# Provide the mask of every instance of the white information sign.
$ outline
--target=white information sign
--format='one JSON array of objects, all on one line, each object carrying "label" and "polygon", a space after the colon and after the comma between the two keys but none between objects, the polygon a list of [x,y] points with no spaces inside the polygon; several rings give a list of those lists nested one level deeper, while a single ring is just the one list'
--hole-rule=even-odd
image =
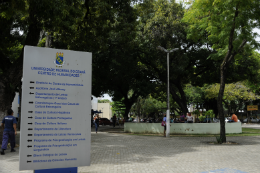
[{"label": "white information sign", "polygon": [[91,134],[91,103],[92,69],[92,53],[83,52],[26,46],[24,50],[23,80],[22,95],[21,125],[20,148],[20,170],[32,170],[58,168],[85,166],[90,166]]}]

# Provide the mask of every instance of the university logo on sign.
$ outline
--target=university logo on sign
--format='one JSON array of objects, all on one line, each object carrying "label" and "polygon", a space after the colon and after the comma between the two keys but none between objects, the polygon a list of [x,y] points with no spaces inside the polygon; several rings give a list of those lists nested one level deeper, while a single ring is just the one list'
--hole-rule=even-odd
[{"label": "university logo on sign", "polygon": [[65,64],[64,58],[63,57],[63,53],[58,53],[57,51],[56,55],[56,59],[54,60],[54,64],[56,64],[56,66],[61,67]]}]

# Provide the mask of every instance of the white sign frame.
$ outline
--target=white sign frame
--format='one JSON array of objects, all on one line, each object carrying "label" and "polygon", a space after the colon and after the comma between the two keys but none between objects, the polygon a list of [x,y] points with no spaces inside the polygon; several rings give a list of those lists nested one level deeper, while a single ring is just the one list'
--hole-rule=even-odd
[{"label": "white sign frame", "polygon": [[20,155],[19,170],[32,170],[58,168],[86,166],[90,166],[91,134],[91,103],[92,71],[92,54],[87,52],[83,52],[39,47],[25,46],[24,51],[23,77],[22,96],[20,147]]}]

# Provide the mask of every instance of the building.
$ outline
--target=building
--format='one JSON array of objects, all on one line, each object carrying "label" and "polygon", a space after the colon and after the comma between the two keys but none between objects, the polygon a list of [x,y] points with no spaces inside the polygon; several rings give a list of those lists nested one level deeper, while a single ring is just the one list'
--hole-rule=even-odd
[{"label": "building", "polygon": [[94,96],[92,96],[91,106],[92,106],[93,111],[103,112],[99,114],[101,118],[106,118],[110,119],[112,116],[112,111],[110,103],[98,103],[98,100],[100,100],[103,98],[98,98]]},{"label": "building", "polygon": [[98,110],[99,112],[103,112],[99,114],[101,118],[106,118],[110,119],[112,116],[112,111],[110,103],[99,103],[97,104]]}]

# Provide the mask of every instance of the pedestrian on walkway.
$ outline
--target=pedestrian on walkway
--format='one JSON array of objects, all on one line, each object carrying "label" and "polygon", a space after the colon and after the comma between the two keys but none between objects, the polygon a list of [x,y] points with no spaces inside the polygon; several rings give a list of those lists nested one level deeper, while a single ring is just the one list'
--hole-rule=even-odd
[{"label": "pedestrian on walkway", "polygon": [[97,133],[99,125],[99,119],[100,121],[99,115],[98,113],[94,119],[96,132]]},{"label": "pedestrian on walkway", "polygon": [[183,123],[185,122],[186,117],[184,113],[181,113],[180,118],[180,122]]},{"label": "pedestrian on walkway", "polygon": [[113,127],[115,127],[117,118],[116,119],[116,114],[114,114],[113,119]]},{"label": "pedestrian on walkway", "polygon": [[167,120],[166,115],[165,113],[163,118],[164,126],[164,137],[166,137],[166,122]]},{"label": "pedestrian on walkway", "polygon": [[15,146],[15,136],[17,133],[16,128],[17,122],[15,117],[13,117],[13,110],[11,109],[10,108],[7,112],[8,114],[3,120],[1,125],[4,130],[3,133],[3,138],[1,150],[1,155],[3,155],[6,153],[3,151],[7,149],[8,140],[10,137],[11,143],[11,152],[15,152],[17,150],[14,150]]}]

